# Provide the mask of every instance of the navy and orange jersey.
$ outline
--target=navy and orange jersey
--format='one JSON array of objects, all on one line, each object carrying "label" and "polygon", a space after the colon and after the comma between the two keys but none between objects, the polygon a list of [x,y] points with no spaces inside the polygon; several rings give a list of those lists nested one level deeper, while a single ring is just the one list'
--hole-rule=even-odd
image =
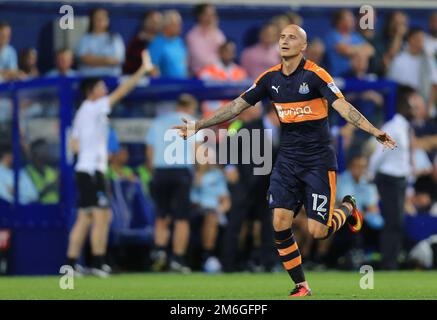
[{"label": "navy and orange jersey", "polygon": [[252,105],[265,98],[269,98],[275,108],[281,123],[281,143],[279,155],[289,161],[299,164],[305,167],[325,167],[330,170],[337,170],[337,163],[335,151],[331,143],[328,119],[328,106],[338,99],[344,97],[335,84],[332,78],[325,70],[309,60],[302,58],[301,62],[293,73],[287,76],[281,72],[281,63],[271,68],[259,76],[251,87],[240,96],[247,102]]}]

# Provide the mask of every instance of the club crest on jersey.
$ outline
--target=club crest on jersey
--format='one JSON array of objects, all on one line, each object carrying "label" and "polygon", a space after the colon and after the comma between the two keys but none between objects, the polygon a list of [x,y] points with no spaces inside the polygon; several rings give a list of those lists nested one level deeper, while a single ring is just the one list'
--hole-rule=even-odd
[{"label": "club crest on jersey", "polygon": [[305,82],[304,82],[300,85],[299,89],[299,93],[301,94],[305,94],[309,93],[309,88],[307,83]]}]

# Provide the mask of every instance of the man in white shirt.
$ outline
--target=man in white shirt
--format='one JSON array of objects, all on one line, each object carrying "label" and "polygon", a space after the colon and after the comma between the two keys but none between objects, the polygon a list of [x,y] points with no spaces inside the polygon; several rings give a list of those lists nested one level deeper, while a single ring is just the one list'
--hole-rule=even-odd
[{"label": "man in white shirt", "polygon": [[142,55],[142,65],[129,79],[118,86],[112,93],[108,94],[106,85],[103,80],[94,78],[85,79],[81,84],[81,88],[86,98],[82,103],[74,118],[72,134],[73,139],[72,146],[74,150],[78,155],[78,160],[75,167],[77,188],[79,196],[78,206],[79,210],[75,224],[70,234],[67,256],[69,265],[75,267],[76,271],[80,273],[80,267],[77,263],[84,242],[91,225],[91,247],[93,258],[93,266],[91,270],[93,274],[102,277],[108,276],[110,268],[104,262],[108,235],[111,218],[110,204],[106,188],[105,173],[107,169],[108,155],[107,144],[108,140],[109,124],[108,116],[113,106],[130,92],[145,74],[150,72],[153,68],[148,51],[144,51]]},{"label": "man in white shirt", "polygon": [[425,41],[424,45],[426,53],[432,58],[436,59],[437,61],[437,11],[434,11],[431,15],[429,19],[429,30],[428,34],[425,35]]},{"label": "man in white shirt", "polygon": [[407,41],[407,48],[395,57],[389,68],[387,76],[391,79],[400,84],[412,87],[420,93],[424,98],[426,100],[429,107],[429,112],[432,117],[435,113],[435,103],[437,96],[437,70],[436,61],[426,54],[424,48],[425,34],[421,29],[413,28],[408,32]]},{"label": "man in white shirt", "polygon": [[374,177],[380,197],[381,207],[381,212],[384,217],[385,225],[381,233],[380,242],[380,247],[382,255],[382,268],[390,270],[394,270],[398,268],[397,259],[402,248],[404,222],[404,207],[407,182],[407,178],[412,172],[412,153],[411,146],[412,130],[409,123],[413,112],[406,96],[401,95],[398,100],[398,113],[380,129],[388,133],[397,143],[397,148],[388,153],[378,146],[370,159],[369,174]]}]

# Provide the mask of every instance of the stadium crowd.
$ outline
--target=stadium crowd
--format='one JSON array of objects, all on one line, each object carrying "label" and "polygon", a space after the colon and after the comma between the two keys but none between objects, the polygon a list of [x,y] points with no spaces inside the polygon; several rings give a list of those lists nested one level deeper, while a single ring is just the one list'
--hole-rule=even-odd
[{"label": "stadium crowd", "polygon": [[[396,154],[380,150],[375,141],[349,124],[342,125],[331,112],[333,141],[340,137],[347,160],[347,169],[337,177],[337,201],[347,194],[354,194],[365,217],[364,231],[355,236],[342,229],[335,238],[315,243],[307,234],[305,215],[299,214],[294,226],[306,267],[322,268],[331,267],[355,268],[365,262],[378,264],[383,269],[396,269],[406,266],[406,254],[411,244],[406,244],[403,215],[437,215],[437,65],[437,12],[430,13],[428,30],[423,30],[410,24],[404,11],[396,10],[386,14],[382,30],[359,29],[357,16],[349,9],[341,9],[332,16],[332,29],[326,33],[326,37],[309,39],[306,57],[325,68],[336,78],[367,80],[390,79],[398,84],[397,112],[392,120],[385,122],[384,93],[374,90],[345,93],[346,97],[371,121],[388,132],[400,144]],[[186,272],[199,266],[208,272],[245,270],[258,271],[272,271],[281,266],[272,247],[271,223],[266,198],[268,176],[252,176],[252,165],[229,165],[223,166],[196,164],[178,168],[164,162],[162,144],[164,130],[179,122],[181,116],[196,117],[200,114],[207,116],[227,101],[198,101],[191,95],[181,94],[175,110],[154,118],[144,142],[146,146],[145,161],[134,168],[129,163],[129,147],[117,143],[116,132],[111,133],[113,146],[107,176],[110,180],[140,181],[145,198],[151,196],[156,207],[157,217],[150,265],[152,270],[161,271],[167,266],[174,271]],[[64,48],[57,51],[54,68],[43,75],[38,69],[38,52],[33,48],[27,48],[18,54],[10,43],[14,28],[6,22],[0,22],[0,78],[2,82],[40,77],[71,76],[97,77],[133,74],[141,64],[141,53],[147,47],[155,67],[150,77],[186,79],[194,77],[204,80],[235,82],[254,78],[280,61],[277,43],[280,30],[289,23],[304,25],[304,19],[293,12],[274,17],[259,29],[258,42],[244,49],[239,57],[231,35],[225,35],[220,29],[216,8],[210,4],[195,5],[194,13],[197,23],[182,36],[182,17],[176,10],[150,11],[144,17],[140,29],[131,41],[125,44],[119,34],[110,28],[110,18],[105,8],[96,8],[89,14],[89,29],[81,38],[76,48]],[[47,143],[40,139],[25,148],[29,164],[20,171],[20,203],[55,203],[59,200],[58,171],[49,165]],[[273,153],[279,147],[280,125],[273,108],[267,105],[257,105],[221,127],[232,129],[230,136],[242,129],[272,129]],[[0,152],[0,198],[11,203],[14,191],[12,148],[2,144]],[[176,220],[173,227],[165,216],[170,212]],[[218,137],[217,143],[226,143],[230,137]],[[209,157],[215,156],[211,149]]]}]

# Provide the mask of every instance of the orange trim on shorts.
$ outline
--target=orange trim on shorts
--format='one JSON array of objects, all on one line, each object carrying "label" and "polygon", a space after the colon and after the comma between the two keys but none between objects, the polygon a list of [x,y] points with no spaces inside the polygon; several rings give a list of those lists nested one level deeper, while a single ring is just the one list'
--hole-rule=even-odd
[{"label": "orange trim on shorts", "polygon": [[299,256],[289,261],[283,263],[284,266],[286,270],[289,270],[294,268],[302,264],[302,259],[300,255]]},{"label": "orange trim on shorts", "polygon": [[332,220],[332,216],[334,212],[335,201],[336,197],[336,171],[328,171],[328,175],[330,190],[330,204],[329,211],[328,222],[327,226],[330,227],[331,225]]},{"label": "orange trim on shorts", "polygon": [[291,123],[322,119],[328,117],[328,105],[326,99],[320,98],[316,98],[311,100],[288,103],[273,102],[274,105],[278,114],[279,118],[282,123]]},{"label": "orange trim on shorts", "polygon": [[297,243],[295,242],[294,244],[284,249],[278,249],[279,255],[281,256],[285,256],[292,253],[298,249]]}]

